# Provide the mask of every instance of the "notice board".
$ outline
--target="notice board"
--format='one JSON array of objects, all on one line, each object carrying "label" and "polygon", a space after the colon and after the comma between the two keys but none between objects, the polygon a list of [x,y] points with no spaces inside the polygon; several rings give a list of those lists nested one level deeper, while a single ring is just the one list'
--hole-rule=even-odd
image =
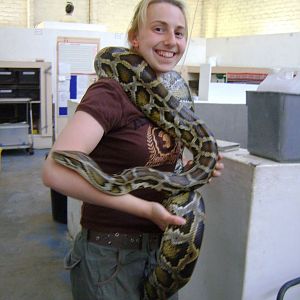
[{"label": "notice board", "polygon": [[70,69],[72,74],[95,74],[94,65],[94,59],[99,49],[100,40],[98,39],[71,38],[65,38],[59,37],[57,40],[57,58],[58,64],[62,63],[70,65]]},{"label": "notice board", "polygon": [[100,43],[100,39],[90,38],[80,38],[58,37],[57,40],[57,76],[58,80],[57,85],[57,104],[58,109],[57,112],[59,116],[68,116],[68,100],[72,99],[76,100],[80,99],[91,82],[91,78],[95,77],[94,61],[95,57],[99,50]]}]

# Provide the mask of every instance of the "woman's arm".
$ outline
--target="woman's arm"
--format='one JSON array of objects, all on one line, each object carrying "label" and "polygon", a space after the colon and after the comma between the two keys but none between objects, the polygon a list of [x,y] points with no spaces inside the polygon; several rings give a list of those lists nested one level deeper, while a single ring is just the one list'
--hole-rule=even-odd
[{"label": "woman's arm", "polygon": [[[184,219],[170,214],[161,204],[154,202],[150,202],[136,197],[130,194],[126,194],[121,196],[114,196],[103,193],[95,188],[74,171],[60,165],[53,160],[50,153],[44,164],[42,178],[45,185],[61,193],[92,204],[108,207],[132,214],[141,217],[149,219],[158,225],[162,230],[169,224],[180,225],[184,223]],[[93,150],[102,138],[104,131],[102,126],[91,116],[84,112],[78,111],[70,121],[62,132],[53,146],[52,150],[72,150],[81,151],[88,154]]]}]

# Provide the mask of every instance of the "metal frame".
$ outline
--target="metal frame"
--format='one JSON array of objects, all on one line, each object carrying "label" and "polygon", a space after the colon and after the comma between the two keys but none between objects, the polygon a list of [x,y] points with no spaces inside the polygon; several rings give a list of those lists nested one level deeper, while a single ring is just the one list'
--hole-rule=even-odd
[{"label": "metal frame", "polygon": [[33,128],[32,109],[31,98],[0,98],[0,105],[3,104],[26,104],[26,122],[29,126],[29,131],[28,135],[30,139],[31,143],[30,143],[23,145],[6,145],[8,146],[3,145],[0,147],[4,150],[13,149],[28,149],[29,153],[29,154],[33,154],[33,141],[32,132]]}]

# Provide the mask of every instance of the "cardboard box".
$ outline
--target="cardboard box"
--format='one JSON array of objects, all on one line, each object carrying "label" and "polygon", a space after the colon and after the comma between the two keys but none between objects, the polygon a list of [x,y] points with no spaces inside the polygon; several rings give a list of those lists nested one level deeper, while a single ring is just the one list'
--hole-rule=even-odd
[{"label": "cardboard box", "polygon": [[280,162],[291,162],[300,161],[300,95],[275,92],[246,91],[246,101],[248,109],[248,151],[252,154]]}]

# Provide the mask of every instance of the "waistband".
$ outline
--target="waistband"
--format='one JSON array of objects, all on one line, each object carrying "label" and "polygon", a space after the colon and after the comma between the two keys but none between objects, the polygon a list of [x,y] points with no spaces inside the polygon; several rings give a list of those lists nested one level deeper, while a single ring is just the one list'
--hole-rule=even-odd
[{"label": "waistband", "polygon": [[88,241],[102,246],[109,246],[121,249],[139,250],[146,249],[153,250],[157,250],[160,246],[161,239],[163,234],[157,233],[121,233],[117,232],[111,233],[105,233],[99,232],[92,230],[87,229],[83,229],[83,231],[86,235]]}]

